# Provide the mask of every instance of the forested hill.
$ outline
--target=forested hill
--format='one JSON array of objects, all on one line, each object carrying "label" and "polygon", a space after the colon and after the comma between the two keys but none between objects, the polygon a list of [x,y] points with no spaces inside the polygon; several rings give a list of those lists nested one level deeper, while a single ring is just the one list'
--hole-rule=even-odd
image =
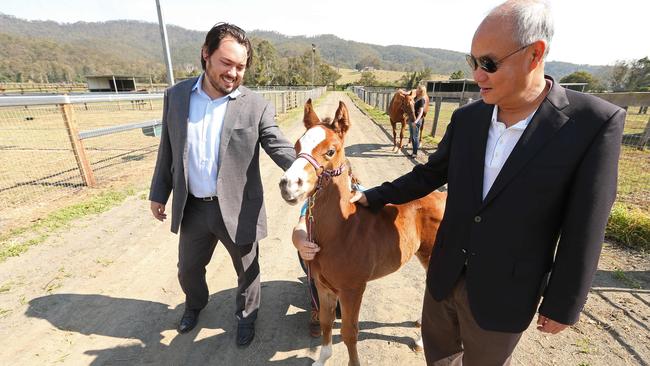
[{"label": "forested hill", "polygon": [[[164,67],[159,29],[156,23],[125,20],[94,22],[59,23],[51,21],[28,21],[0,13],[0,81],[31,81],[39,82],[84,81],[84,75],[107,74],[153,76],[154,80],[164,80]],[[381,69],[412,71],[429,67],[434,74],[449,74],[457,70],[469,71],[462,53],[448,50],[410,47],[397,45],[383,46],[344,40],[332,35],[323,35],[312,37],[283,35],[276,32],[262,31],[252,31],[248,33],[254,41],[267,40],[273,45],[281,57],[297,57],[311,50],[311,45],[315,44],[319,55],[328,65],[350,68],[358,66],[370,66]],[[199,49],[206,33],[168,25],[168,33],[173,65],[176,72],[180,75],[195,73],[200,68]],[[609,67],[582,65],[560,62],[548,62],[547,72],[557,78],[578,70],[586,71],[598,76],[604,76]]]}]

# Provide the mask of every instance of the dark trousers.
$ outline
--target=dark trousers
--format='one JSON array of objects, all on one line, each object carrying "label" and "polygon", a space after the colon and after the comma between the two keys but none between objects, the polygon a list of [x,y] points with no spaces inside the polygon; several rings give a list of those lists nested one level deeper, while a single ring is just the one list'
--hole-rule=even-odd
[{"label": "dark trousers", "polygon": [[413,154],[417,154],[419,146],[420,123],[415,123],[411,122],[407,125],[409,126],[410,140],[412,144]]},{"label": "dark trousers", "polygon": [[260,303],[260,275],[258,257],[258,243],[254,242],[246,245],[236,245],[231,239],[227,232],[217,200],[206,202],[190,197],[186,205],[181,225],[179,244],[178,276],[180,284],[186,296],[185,309],[200,310],[207,305],[209,294],[206,278],[206,266],[210,261],[217,243],[222,242],[229,254],[238,277],[238,284],[235,314],[240,323],[251,323],[255,321]]},{"label": "dark trousers", "polygon": [[[307,280],[310,292],[310,297],[311,309],[314,310],[319,309],[319,304],[318,291],[313,278],[308,277]],[[300,256],[298,253],[299,263],[305,274],[309,276],[307,265]],[[337,299],[337,302],[335,312],[336,317],[339,319],[341,318],[341,310],[340,303]]]},{"label": "dark trousers", "polygon": [[512,353],[523,333],[509,333],[484,330],[476,323],[470,309],[468,301],[464,274],[459,280],[452,292],[447,298],[441,301],[436,301],[426,289],[422,314],[422,337],[427,365],[463,365],[468,366],[479,365],[483,366],[498,365],[509,365]]}]

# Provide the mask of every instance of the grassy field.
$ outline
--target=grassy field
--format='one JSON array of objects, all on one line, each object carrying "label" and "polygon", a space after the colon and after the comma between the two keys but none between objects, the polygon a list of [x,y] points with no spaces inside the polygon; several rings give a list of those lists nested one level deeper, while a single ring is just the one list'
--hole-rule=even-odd
[{"label": "grassy field", "polygon": [[[406,72],[401,71],[383,70],[374,70],[373,72],[379,82],[386,83],[394,83],[402,77]],[[336,83],[340,85],[343,84],[354,83],[358,81],[361,76],[361,72],[351,69],[340,68],[336,70],[343,76]],[[448,80],[448,75],[433,74],[430,80]]]}]

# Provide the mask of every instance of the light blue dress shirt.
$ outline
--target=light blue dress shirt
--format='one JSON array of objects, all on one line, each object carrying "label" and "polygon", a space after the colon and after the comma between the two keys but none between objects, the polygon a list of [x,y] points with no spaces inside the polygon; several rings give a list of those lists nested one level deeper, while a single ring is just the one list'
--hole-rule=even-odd
[{"label": "light blue dress shirt", "polygon": [[187,134],[188,154],[188,185],[189,193],[196,197],[209,197],[217,195],[217,179],[219,155],[220,138],[227,106],[229,100],[241,94],[238,89],[223,97],[212,100],[202,89],[202,82],[205,74],[202,74],[193,87],[190,96]]}]

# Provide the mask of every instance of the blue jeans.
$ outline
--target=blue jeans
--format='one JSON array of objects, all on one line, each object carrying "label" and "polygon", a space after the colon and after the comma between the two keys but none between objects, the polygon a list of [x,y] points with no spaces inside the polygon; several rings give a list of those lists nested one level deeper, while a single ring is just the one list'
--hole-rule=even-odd
[{"label": "blue jeans", "polygon": [[409,125],[410,139],[412,144],[413,150],[413,154],[416,155],[419,147],[419,142],[420,124],[419,122],[415,123],[411,122]]}]

